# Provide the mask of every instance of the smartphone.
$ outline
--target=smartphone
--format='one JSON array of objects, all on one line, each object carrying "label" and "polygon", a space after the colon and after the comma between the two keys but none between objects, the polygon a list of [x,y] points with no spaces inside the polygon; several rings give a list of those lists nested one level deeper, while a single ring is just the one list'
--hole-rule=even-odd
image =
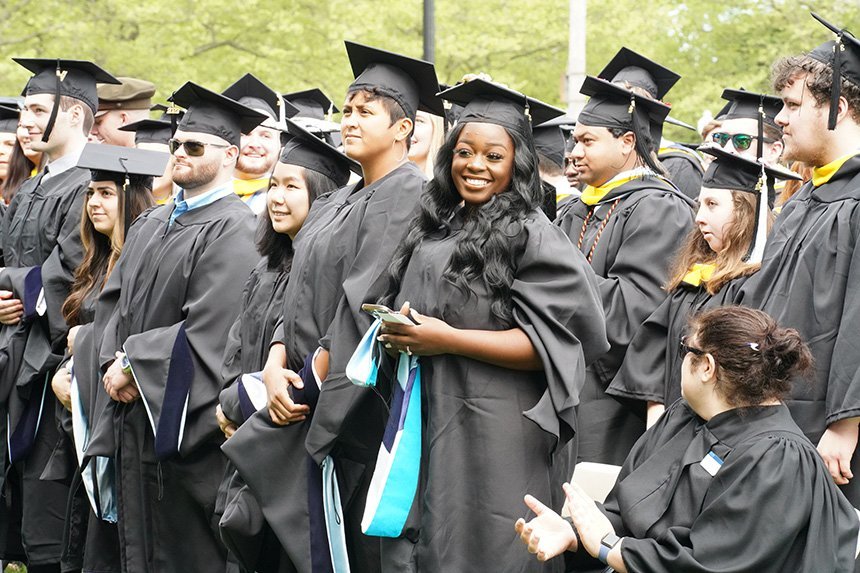
[{"label": "smartphone", "polygon": [[366,303],[361,306],[362,310],[385,322],[409,325],[416,325],[420,324],[410,316],[404,315],[396,311],[390,309],[384,305]]}]

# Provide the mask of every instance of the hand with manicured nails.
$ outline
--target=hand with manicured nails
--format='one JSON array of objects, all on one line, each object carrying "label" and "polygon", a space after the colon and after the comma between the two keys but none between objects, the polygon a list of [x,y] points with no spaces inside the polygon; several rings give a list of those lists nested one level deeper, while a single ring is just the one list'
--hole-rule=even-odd
[{"label": "hand with manicured nails", "polygon": [[23,316],[23,304],[21,300],[14,297],[14,293],[10,291],[0,290],[0,323],[7,325],[14,325],[18,323]]},{"label": "hand with manicured nails", "polygon": [[216,406],[216,419],[221,430],[224,434],[228,440],[237,430],[238,426],[224,415],[221,405],[220,404]]},{"label": "hand with manicured nails", "polygon": [[539,561],[546,561],[567,551],[576,551],[578,547],[575,534],[571,524],[554,511],[529,494],[524,499],[527,506],[535,513],[536,517],[527,522],[522,517],[515,523],[515,529],[530,553],[535,554]]},{"label": "hand with manicured nails", "polygon": [[829,472],[837,485],[845,485],[854,477],[850,467],[851,461],[858,442],[858,424],[860,418],[855,417],[836,421],[827,428],[819,441],[817,448],[824,461]]},{"label": "hand with manicured nails", "polygon": [[278,425],[284,425],[305,420],[310,410],[307,405],[296,404],[289,395],[288,386],[293,386],[299,389],[303,388],[303,382],[300,376],[293,371],[285,368],[286,360],[286,350],[283,344],[273,344],[262,375],[263,382],[267,391],[267,407],[271,420]]},{"label": "hand with manicured nails", "polygon": [[129,403],[139,398],[139,390],[134,382],[134,379],[131,373],[127,373],[122,370],[122,361],[123,353],[118,351],[115,354],[116,359],[108,368],[103,378],[103,384],[106,391],[113,400],[118,402]]},{"label": "hand with manicured nails", "polygon": [[405,302],[399,312],[405,316],[410,316],[419,324],[409,325],[387,322],[382,323],[378,340],[384,344],[387,350],[414,354],[424,356],[432,356],[451,352],[449,344],[452,338],[452,333],[455,329],[439,319],[423,315],[410,308],[409,302]]}]

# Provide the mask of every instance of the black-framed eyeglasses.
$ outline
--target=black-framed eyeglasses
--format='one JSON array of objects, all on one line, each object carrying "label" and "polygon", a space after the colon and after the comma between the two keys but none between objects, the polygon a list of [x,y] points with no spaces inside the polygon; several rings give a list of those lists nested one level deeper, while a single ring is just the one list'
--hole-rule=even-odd
[{"label": "black-framed eyeglasses", "polygon": [[[753,141],[757,139],[757,137],[751,135],[739,133],[740,134],[730,134],[723,132],[715,132],[710,135],[713,142],[724,148],[729,141],[731,141],[734,148],[739,151],[743,151],[749,149]],[[772,143],[776,141],[767,137],[763,137],[764,143]]]},{"label": "black-framed eyeglasses", "polygon": [[180,147],[184,147],[185,151],[189,156],[198,157],[204,155],[206,146],[218,148],[226,148],[230,146],[228,145],[201,142],[192,140],[182,141],[175,139],[169,139],[168,144],[169,150],[171,154],[175,154]]},{"label": "black-framed eyeglasses", "polygon": [[698,356],[702,356],[706,354],[706,352],[700,349],[690,346],[686,343],[687,339],[687,336],[682,336],[679,341],[679,345],[680,355],[683,359],[687,354],[692,353]]}]

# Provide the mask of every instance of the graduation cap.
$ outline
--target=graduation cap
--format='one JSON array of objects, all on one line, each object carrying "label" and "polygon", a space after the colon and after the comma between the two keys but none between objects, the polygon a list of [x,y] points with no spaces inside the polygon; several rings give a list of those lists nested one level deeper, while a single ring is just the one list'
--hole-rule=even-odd
[{"label": "graduation cap", "polygon": [[554,162],[560,167],[564,167],[564,156],[566,149],[568,136],[573,129],[576,123],[575,119],[566,115],[564,115],[550,120],[534,127],[533,132],[536,151]]},{"label": "graduation cap", "polygon": [[680,75],[638,53],[623,46],[619,51],[597,76],[613,83],[625,83],[631,86],[643,89],[649,93],[653,99],[662,100],[666,94],[680,79]]},{"label": "graduation cap", "polygon": [[344,186],[348,182],[351,171],[361,175],[361,166],[356,162],[327,143],[306,130],[291,120],[286,119],[286,130],[290,138],[282,149],[279,162],[287,164],[297,165],[321,174],[331,179],[339,186]]},{"label": "graduation cap", "polygon": [[310,89],[283,94],[282,98],[298,109],[297,116],[305,117],[320,120],[331,120],[331,115],[340,111],[330,99],[318,88]]},{"label": "graduation cap", "polygon": [[206,133],[220,137],[232,145],[241,146],[241,134],[250,132],[267,118],[265,114],[250,108],[230,98],[207,89],[192,82],[187,82],[168,99],[173,103],[187,109],[177,127],[185,131]]},{"label": "graduation cap", "polygon": [[[84,148],[76,166],[91,170],[91,181],[113,181],[120,185],[126,196],[125,205],[129,205],[128,194],[132,192],[129,183],[129,177],[135,176],[144,177],[155,177],[163,175],[170,157],[169,153],[103,144],[88,143]],[[124,225],[126,233],[131,224],[128,207],[126,208]]]},{"label": "graduation cap", "polygon": [[[584,125],[611,129],[616,128],[632,131],[636,136],[636,145],[638,154],[654,171],[659,171],[651,156],[651,152],[655,150],[662,138],[663,124],[670,110],[669,106],[657,100],[642,96],[616,84],[588,75],[579,92],[591,97],[581,111],[577,121]],[[650,135],[652,148],[646,148],[644,135],[647,129]]]},{"label": "graduation cap", "polygon": [[97,83],[120,84],[120,80],[90,61],[34,58],[13,58],[14,61],[34,74],[27,82],[23,95],[50,94],[55,96],[52,111],[42,137],[42,142],[47,142],[52,132],[59,109],[59,100],[61,96],[72,97],[84,103],[92,110],[93,114],[97,113],[98,103]]},{"label": "graduation cap", "polygon": [[144,119],[120,127],[119,130],[129,132],[135,132],[135,145],[142,143],[157,143],[167,145],[173,134],[173,128],[170,120],[158,119]]},{"label": "graduation cap", "polygon": [[377,88],[400,104],[408,117],[414,121],[417,109],[442,117],[445,113],[443,103],[436,95],[440,90],[434,66],[432,63],[345,40],[346,48],[355,79],[348,91]]},{"label": "graduation cap", "polygon": [[252,109],[264,112],[275,122],[282,125],[284,118],[293,116],[299,113],[298,108],[284,101],[282,97],[252,74],[247,73],[221,93],[223,95],[236,101]]},{"label": "graduation cap", "polygon": [[811,11],[812,17],[837,35],[836,39],[826,42],[810,52],[809,56],[827,65],[831,65],[833,72],[831,87],[831,98],[827,129],[834,130],[838,111],[838,102],[841,95],[841,77],[860,87],[860,41],[844,28],[840,28]]},{"label": "graduation cap", "polygon": [[477,122],[497,124],[517,132],[530,140],[532,133],[532,125],[538,125],[565,114],[562,110],[495,83],[480,79],[474,79],[455,86],[439,94],[441,98],[464,107],[457,123]]},{"label": "graduation cap", "polygon": [[714,146],[701,146],[699,150],[714,157],[703,177],[702,187],[717,189],[735,190],[754,194],[757,198],[756,207],[756,219],[752,242],[745,258],[746,262],[757,263],[761,261],[766,240],[768,211],[764,206],[773,207],[776,195],[775,180],[802,180],[801,176],[794,172],[778,166],[765,165],[761,162],[736,155]]},{"label": "graduation cap", "polygon": [[0,133],[16,133],[20,115],[20,111],[16,108],[0,105]]},{"label": "graduation cap", "polygon": [[781,99],[773,96],[751,92],[742,89],[738,90],[726,88],[723,92],[721,97],[729,102],[718,114],[719,120],[726,120],[744,118],[757,120],[757,141],[761,143],[757,147],[756,160],[762,158],[764,137],[763,127],[764,123],[781,132],[781,127],[776,123],[775,118],[784,105]]}]

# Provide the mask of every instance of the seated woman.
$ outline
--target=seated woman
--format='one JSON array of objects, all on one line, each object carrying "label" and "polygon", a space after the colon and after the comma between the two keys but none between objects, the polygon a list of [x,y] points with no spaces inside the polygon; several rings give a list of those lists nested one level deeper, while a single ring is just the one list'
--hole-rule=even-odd
[{"label": "seated woman", "polygon": [[97,515],[90,505],[78,465],[75,443],[82,449],[87,440],[86,436],[74,435],[72,416],[72,379],[70,370],[74,370],[82,418],[90,419],[96,404],[100,380],[96,367],[87,368],[93,349],[93,324],[97,299],[121,252],[129,226],[141,213],[154,204],[151,192],[153,176],[162,173],[169,158],[167,154],[106,145],[87,144],[77,164],[92,171],[92,180],[85,195],[81,223],[81,238],[85,252],[82,262],[76,270],[72,289],[62,308],[64,318],[69,326],[67,358],[75,357],[74,367],[68,359],[57,371],[52,381],[52,389],[64,408],[58,414],[58,421],[63,430],[53,456],[43,474],[42,479],[65,480],[73,477],[67,514],[63,566],[69,568],[104,572],[119,571],[119,541],[113,517],[107,514]]},{"label": "seated woman", "polygon": [[505,517],[517,515],[516,494],[536,488],[549,496],[563,475],[569,475],[575,458],[570,441],[576,427],[575,400],[587,366],[608,349],[603,315],[594,275],[585,259],[541,211],[543,197],[531,126],[561,114],[560,110],[479,78],[444,91],[440,97],[466,107],[439,152],[434,177],[425,188],[419,213],[390,265],[390,286],[383,303],[411,314],[419,325],[384,323],[380,340],[391,350],[420,356],[422,421],[420,476],[415,501],[399,537],[383,544],[382,571],[542,571],[543,567],[518,551]]},{"label": "seated woman", "polygon": [[[757,209],[763,185],[761,164],[716,148],[703,148],[705,153],[714,158],[704,176],[696,219],[697,228],[691,230],[675,258],[666,289],[669,294],[665,300],[640,327],[632,341],[621,367],[606,392],[621,398],[648,402],[647,427],[653,425],[668,405],[680,398],[680,376],[683,357],[678,354],[676,341],[685,334],[688,317],[708,308],[720,306],[733,299],[734,293],[760,266],[759,261],[750,259],[757,245],[762,246],[771,222],[769,205],[762,205],[763,211]],[[799,179],[798,175],[778,167],[766,167],[767,179]]]},{"label": "seated woman", "polygon": [[858,535],[858,519],[855,510],[837,488],[812,443],[805,439],[782,400],[798,377],[811,371],[812,357],[796,330],[781,328],[764,312],[731,305],[706,311],[691,319],[688,336],[680,342],[683,399],[674,403],[653,427],[644,434],[626,459],[617,482],[603,505],[596,504],[578,487],[564,484],[572,520],[564,519],[529,495],[525,502],[537,515],[532,521],[517,520],[515,528],[530,552],[543,562],[566,551],[569,570],[601,571],[606,563],[618,572],[712,572],[716,571],[795,572],[853,572]]}]

